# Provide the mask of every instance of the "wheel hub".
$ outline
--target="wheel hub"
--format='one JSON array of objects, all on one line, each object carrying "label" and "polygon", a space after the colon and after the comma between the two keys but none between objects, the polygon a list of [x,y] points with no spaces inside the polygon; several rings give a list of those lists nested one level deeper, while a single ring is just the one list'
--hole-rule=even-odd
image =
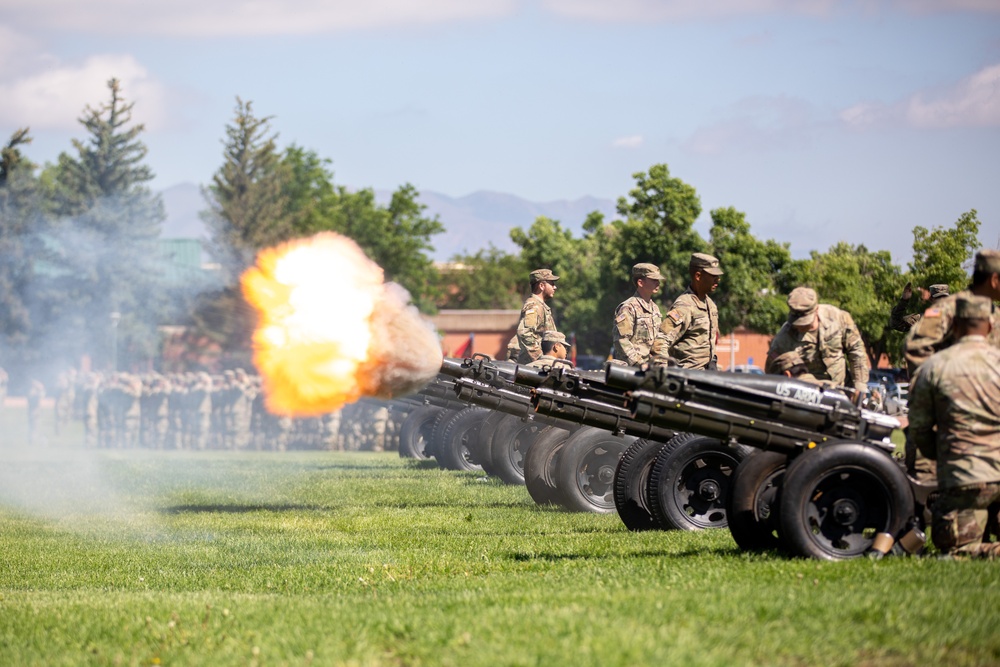
[{"label": "wheel hub", "polygon": [[833,505],[833,519],[839,524],[843,526],[849,526],[854,524],[857,520],[859,516],[859,509],[854,501],[849,499],[840,499]]},{"label": "wheel hub", "polygon": [[597,477],[599,481],[603,484],[611,484],[614,479],[614,469],[609,466],[601,466],[598,471]]},{"label": "wheel hub", "polygon": [[719,485],[715,480],[708,479],[701,482],[698,487],[698,494],[701,499],[707,502],[713,502],[719,499],[721,493],[721,489]]}]

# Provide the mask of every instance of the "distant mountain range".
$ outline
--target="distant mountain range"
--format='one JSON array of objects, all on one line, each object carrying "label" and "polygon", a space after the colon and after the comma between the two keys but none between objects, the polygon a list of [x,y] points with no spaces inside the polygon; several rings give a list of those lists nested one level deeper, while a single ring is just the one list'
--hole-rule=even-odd
[{"label": "distant mountain range", "polygon": [[[516,250],[508,232],[515,227],[528,228],[538,216],[543,216],[560,221],[564,227],[579,235],[586,216],[593,211],[600,211],[609,219],[615,215],[615,201],[587,196],[571,201],[534,202],[509,194],[487,191],[481,191],[457,198],[430,191],[420,192],[419,201],[427,207],[426,214],[432,216],[437,215],[447,231],[432,238],[435,249],[431,256],[437,260],[447,260],[459,253],[474,252],[492,245],[507,252]],[[203,238],[208,235],[198,213],[206,208],[199,186],[188,183],[182,183],[161,191],[167,215],[162,234],[164,238]],[[381,203],[388,203],[392,193],[388,191],[376,191],[376,198]]]}]

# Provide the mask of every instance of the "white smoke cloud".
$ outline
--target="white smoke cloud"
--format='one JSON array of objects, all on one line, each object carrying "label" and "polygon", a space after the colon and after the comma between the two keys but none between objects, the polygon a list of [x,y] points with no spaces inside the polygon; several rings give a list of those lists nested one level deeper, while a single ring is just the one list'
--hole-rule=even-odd
[{"label": "white smoke cloud", "polygon": [[69,64],[56,62],[53,58],[39,57],[47,66],[0,82],[0,124],[19,126],[30,125],[32,129],[78,129],[78,120],[86,106],[97,108],[107,100],[107,82],[112,78],[120,79],[125,100],[136,103],[133,113],[133,122],[146,124],[147,129],[156,129],[168,124],[167,103],[168,96],[165,86],[156,80],[132,55],[93,55],[78,63]]},{"label": "white smoke cloud", "polygon": [[203,37],[318,34],[345,30],[397,26],[431,25],[455,21],[496,18],[513,13],[520,0],[420,0],[371,0],[364,2],[349,0],[215,0],[208,2],[197,0],[174,0],[170,2],[143,3],[132,0],[98,0],[82,3],[77,0],[16,0],[5,4],[6,20],[20,26],[49,30],[110,35],[127,35],[144,34]]},{"label": "white smoke cloud", "polygon": [[902,100],[889,104],[863,102],[840,111],[839,118],[844,124],[857,129],[903,125],[920,129],[931,129],[961,127],[1000,127],[1000,63],[987,67],[946,88],[918,92]]}]

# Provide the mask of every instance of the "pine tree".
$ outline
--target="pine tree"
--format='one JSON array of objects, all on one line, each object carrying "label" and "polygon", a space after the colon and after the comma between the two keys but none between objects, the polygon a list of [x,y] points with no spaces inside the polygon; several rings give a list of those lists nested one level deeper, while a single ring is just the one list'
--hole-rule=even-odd
[{"label": "pine tree", "polygon": [[[5,356],[27,357],[23,348],[31,332],[31,303],[35,264],[44,259],[45,251],[41,235],[44,226],[39,183],[35,173],[36,167],[22,155],[21,147],[31,142],[28,128],[21,128],[14,133],[9,141],[0,151],[0,334],[4,343]],[[9,359],[0,359],[0,363],[9,365]]]},{"label": "pine tree", "polygon": [[233,124],[226,126],[225,161],[204,193],[210,208],[201,215],[211,233],[207,249],[221,267],[225,284],[234,284],[241,272],[251,264],[257,250],[279,243],[295,236],[285,188],[291,176],[276,147],[277,134],[270,134],[270,117],[257,118],[254,114],[251,103],[238,98]]},{"label": "pine tree", "polygon": [[143,164],[148,148],[138,139],[145,126],[131,123],[133,103],[125,103],[118,79],[109,80],[110,101],[95,109],[88,106],[79,121],[90,134],[86,141],[73,140],[76,156],[62,153],[50,177],[55,210],[61,217],[56,231],[63,269],[57,277],[65,299],[52,313],[52,326],[62,331],[67,354],[94,354],[102,367],[129,366],[154,356],[158,340],[155,326],[164,302],[157,281],[160,271],[157,241],[165,217],[162,200],[146,186],[154,177],[149,167]]}]

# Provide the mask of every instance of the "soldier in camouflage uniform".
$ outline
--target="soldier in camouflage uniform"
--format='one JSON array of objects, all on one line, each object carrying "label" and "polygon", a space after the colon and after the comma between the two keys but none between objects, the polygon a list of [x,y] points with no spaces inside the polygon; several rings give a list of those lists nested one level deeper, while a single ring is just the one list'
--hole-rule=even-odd
[{"label": "soldier in camouflage uniform", "polygon": [[723,272],[716,257],[702,253],[693,253],[689,265],[690,283],[688,288],[676,298],[671,307],[662,320],[659,333],[654,343],[651,361],[656,364],[678,366],[685,368],[715,370],[717,366],[716,347],[719,335],[718,328],[718,309],[709,295],[716,290]]},{"label": "soldier in camouflage uniform", "polygon": [[[906,333],[921,319],[922,313],[905,314],[909,303],[912,297],[912,283],[907,283],[899,300],[890,312],[889,327],[896,331]],[[927,290],[928,298],[932,303],[949,296],[949,286],[945,284],[933,284]]]},{"label": "soldier in camouflage uniform", "polygon": [[631,271],[632,281],[636,289],[634,295],[616,307],[614,323],[612,329],[613,359],[631,366],[639,366],[649,361],[652,347],[660,329],[662,317],[659,307],[651,298],[658,292],[663,277],[656,265],[648,263],[640,263],[633,266]]},{"label": "soldier in camouflage uniform", "polygon": [[998,521],[1000,504],[1000,351],[985,339],[990,332],[993,307],[990,298],[964,294],[956,299],[952,327],[955,344],[926,360],[915,379],[910,394],[910,418],[908,437],[924,455],[937,461],[939,497],[932,502],[932,540],[942,553],[991,557],[1000,556],[1000,543],[982,543],[987,524]]},{"label": "soldier in camouflage uniform", "polygon": [[[934,353],[949,346],[953,342],[952,321],[954,317],[956,298],[971,295],[985,296],[994,301],[1000,300],[1000,250],[984,249],[977,253],[974,263],[974,270],[970,288],[935,302],[924,312],[922,317],[910,331],[905,342],[904,350],[911,379],[922,363]],[[1000,313],[994,308],[992,319],[993,328],[988,337],[989,341],[996,346],[1000,346]]]},{"label": "soldier in camouflage uniform", "polygon": [[541,338],[545,331],[557,331],[550,308],[545,302],[552,297],[557,289],[555,283],[560,278],[547,269],[540,269],[530,272],[531,295],[522,307],[516,335],[508,342],[508,359],[519,363],[526,364],[541,356]]},{"label": "soldier in camouflage uniform", "polygon": [[543,333],[541,347],[542,355],[537,359],[526,365],[539,368],[546,366],[552,366],[554,362],[566,359],[568,352],[568,347],[566,339],[562,333],[551,331]]},{"label": "soldier in camouflage uniform", "polygon": [[805,287],[796,287],[790,294],[787,301],[790,311],[787,321],[772,341],[765,366],[765,372],[771,374],[780,373],[775,362],[780,355],[792,350],[798,351],[810,373],[818,380],[827,380],[837,386],[847,386],[849,374],[852,385],[858,392],[866,393],[870,366],[863,341],[850,313],[828,304],[820,304],[815,290]]},{"label": "soldier in camouflage uniform", "polygon": [[[952,345],[954,341],[953,324],[956,306],[958,299],[974,295],[987,297],[995,301],[1000,299],[1000,251],[986,249],[979,252],[975,258],[973,275],[970,288],[936,301],[926,310],[910,331],[904,344],[904,350],[910,376],[913,380],[923,363],[935,353]],[[923,481],[933,481],[936,475],[934,459],[922,457],[912,441],[908,437],[905,449],[905,460],[908,473]],[[994,346],[1000,348],[1000,313],[994,308],[991,317],[993,327],[987,335],[988,341]]]}]

